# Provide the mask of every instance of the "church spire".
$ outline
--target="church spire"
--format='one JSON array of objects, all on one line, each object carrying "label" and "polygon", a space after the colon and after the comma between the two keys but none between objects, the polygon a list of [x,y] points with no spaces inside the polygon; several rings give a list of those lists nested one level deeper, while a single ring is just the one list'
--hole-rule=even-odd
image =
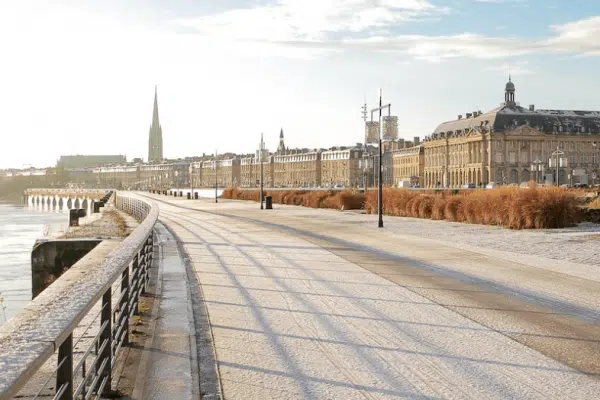
[{"label": "church spire", "polygon": [[155,84],[155,92],[153,110],[152,122],[150,127],[149,136],[148,162],[158,161],[162,161],[163,157],[163,150],[162,129],[159,120],[158,106],[157,93],[157,87]]},{"label": "church spire", "polygon": [[154,101],[153,112],[152,123],[155,124],[159,125],[158,103],[157,98],[157,85],[155,85],[155,92]]},{"label": "church spire", "polygon": [[280,139],[278,149],[278,153],[285,153],[286,149],[284,142],[284,139],[283,130],[281,127],[280,134]]}]

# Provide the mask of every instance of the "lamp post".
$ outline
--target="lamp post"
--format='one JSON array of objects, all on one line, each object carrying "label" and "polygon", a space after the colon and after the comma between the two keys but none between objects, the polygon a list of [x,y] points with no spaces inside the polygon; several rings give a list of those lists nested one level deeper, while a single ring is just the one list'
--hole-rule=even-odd
[{"label": "lamp post", "polygon": [[378,151],[379,155],[378,164],[378,227],[383,229],[383,215],[382,192],[382,110],[387,108],[388,112],[388,116],[391,116],[391,104],[383,105],[382,102],[382,89],[379,89],[379,107],[375,108],[371,110],[371,122],[373,119],[373,113],[379,111],[379,147]]},{"label": "lamp post", "polygon": [[260,206],[261,210],[265,208],[263,204],[264,200],[264,164],[263,166],[264,160],[264,156],[265,148],[264,144],[263,133],[261,133],[261,139],[259,147],[258,155],[260,163]]},{"label": "lamp post", "polygon": [[539,183],[540,181],[538,172],[541,172],[541,165],[543,162],[537,158],[536,158],[535,162],[534,160],[532,166],[532,170],[535,170],[536,174],[536,183]]},{"label": "lamp post", "polygon": [[[593,151],[593,160],[595,160],[596,161],[593,166],[594,167],[596,167],[596,163],[598,162],[598,157],[596,153],[597,142],[595,140],[593,143],[592,141]],[[593,171],[592,176],[592,186],[595,186],[595,182],[597,177],[597,173]]]},{"label": "lamp post", "polygon": [[191,190],[190,199],[194,199],[194,186],[193,182],[194,178],[193,171],[193,160],[190,164],[189,168],[190,180]]},{"label": "lamp post", "polygon": [[362,169],[363,177],[363,188],[366,196],[367,190],[367,186],[368,184],[367,179],[369,164],[369,158],[367,153],[365,153],[362,158],[362,159],[359,160],[359,168]]},{"label": "lamp post", "polygon": [[218,173],[217,150],[215,150],[214,168],[215,172],[215,203],[218,203]]},{"label": "lamp post", "polygon": [[559,148],[559,146],[557,146],[557,150],[552,153],[553,158],[554,156],[556,160],[555,170],[556,176],[556,186],[560,186],[559,168],[562,160],[562,157],[558,157],[564,155],[564,151],[563,153]]}]

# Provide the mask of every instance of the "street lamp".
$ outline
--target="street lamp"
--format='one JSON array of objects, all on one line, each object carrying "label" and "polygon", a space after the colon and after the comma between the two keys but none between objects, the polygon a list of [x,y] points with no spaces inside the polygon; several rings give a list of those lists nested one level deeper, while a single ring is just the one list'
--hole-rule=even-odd
[{"label": "street lamp", "polygon": [[379,92],[379,107],[375,108],[371,110],[371,122],[373,119],[373,113],[379,111],[379,147],[378,154],[379,152],[378,173],[378,227],[383,229],[383,215],[382,192],[382,110],[387,108],[388,112],[388,116],[391,116],[391,104],[383,105],[382,102],[382,90],[380,87]]},{"label": "street lamp", "polygon": [[189,170],[190,178],[191,190],[190,199],[194,199],[194,186],[193,182],[194,178],[193,171],[194,170],[193,165],[194,164],[193,161],[190,163]]},{"label": "street lamp", "polygon": [[538,172],[541,172],[542,170],[542,165],[540,164],[544,163],[538,158],[536,158],[531,167],[532,171],[535,170],[536,176],[536,183],[539,183],[541,179],[540,178]]},{"label": "street lamp", "polygon": [[[564,155],[564,152],[559,149],[558,145],[557,148],[552,154],[553,157],[555,157],[555,164],[556,182],[557,186],[560,186],[559,167],[561,166],[563,158],[562,157],[558,157]],[[552,166],[552,159],[550,159],[550,166]]]},{"label": "street lamp", "polygon": [[216,148],[215,151],[214,167],[215,173],[215,203],[218,203],[218,172],[217,153],[218,155]]},{"label": "street lamp", "polygon": [[263,133],[261,133],[261,140],[259,145],[259,149],[257,155],[259,157],[260,165],[260,206],[261,210],[264,209],[263,200],[264,202],[264,165],[263,165],[265,157],[265,148],[263,136]]},{"label": "street lamp", "polygon": [[[595,162],[593,167],[597,167],[596,166],[595,164],[598,162],[598,158],[596,152],[597,142],[595,141],[592,142],[593,150],[593,160],[597,161]],[[592,174],[592,186],[595,186],[595,182],[597,177],[597,174],[595,170]]]}]

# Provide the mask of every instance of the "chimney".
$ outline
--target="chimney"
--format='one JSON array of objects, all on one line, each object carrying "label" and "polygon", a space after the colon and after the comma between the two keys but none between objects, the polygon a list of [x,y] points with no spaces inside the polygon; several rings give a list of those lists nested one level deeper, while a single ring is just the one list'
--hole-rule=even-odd
[{"label": "chimney", "polygon": [[531,112],[535,111],[535,106],[536,105],[533,104],[529,105],[529,111],[533,111]]},{"label": "chimney", "polygon": [[462,115],[458,115],[458,120],[461,120],[462,119]]},{"label": "chimney", "polygon": [[471,118],[472,114],[470,113],[466,113],[466,117],[467,119]]},{"label": "chimney", "polygon": [[478,112],[479,111],[474,111],[473,113],[473,117],[477,117],[479,115]]},{"label": "chimney", "polygon": [[416,135],[413,139],[413,144],[414,146],[418,146],[420,143],[420,138],[417,136]]}]

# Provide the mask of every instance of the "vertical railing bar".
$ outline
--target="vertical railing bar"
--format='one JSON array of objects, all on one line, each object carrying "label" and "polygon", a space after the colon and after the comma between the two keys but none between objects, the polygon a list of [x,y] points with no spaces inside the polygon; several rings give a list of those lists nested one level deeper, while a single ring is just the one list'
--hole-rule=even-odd
[{"label": "vertical railing bar", "polygon": [[[125,345],[129,344],[129,334],[128,336],[130,322],[129,317],[129,313],[126,308],[129,301],[130,293],[129,288],[130,280],[129,282],[130,277],[129,270],[130,268],[128,264],[122,274],[121,283],[121,287],[122,297],[119,305],[120,311],[123,315],[124,321],[123,328],[127,333],[124,340]],[[125,310],[125,312],[122,311]]]},{"label": "vertical railing bar", "polygon": [[73,336],[71,332],[59,347],[58,354],[58,360],[62,360],[56,372],[56,388],[62,387],[63,385],[67,385],[64,393],[65,395],[64,400],[73,400]]},{"label": "vertical railing bar", "polygon": [[[108,321],[107,327],[101,336],[100,339],[104,344],[106,340],[106,345],[102,352],[99,356],[102,360],[102,364],[106,363],[110,364],[112,356],[111,344],[112,340],[112,328],[111,324],[112,320],[112,287],[109,286],[102,299],[102,303],[104,308],[102,314],[102,324]],[[110,369],[100,371],[100,374],[110,380],[111,378],[111,370]],[[100,396],[103,394],[97,392]]]}]

